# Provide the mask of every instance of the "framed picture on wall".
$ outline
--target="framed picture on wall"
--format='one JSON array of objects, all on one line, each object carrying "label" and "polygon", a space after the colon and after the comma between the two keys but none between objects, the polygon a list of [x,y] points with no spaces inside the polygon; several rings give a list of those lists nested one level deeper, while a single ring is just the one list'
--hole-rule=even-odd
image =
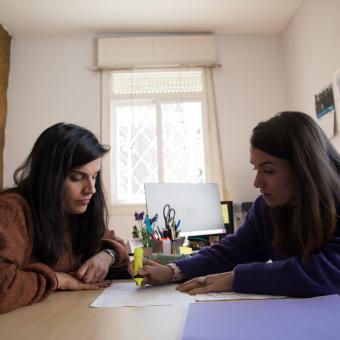
[{"label": "framed picture on wall", "polygon": [[338,70],[334,72],[333,77],[333,90],[335,106],[335,111],[339,118],[340,112],[340,67]]},{"label": "framed picture on wall", "polygon": [[340,67],[335,73],[334,71],[333,78],[333,91],[335,103],[336,102],[340,100]]},{"label": "framed picture on wall", "polygon": [[326,135],[330,138],[334,137],[335,131],[335,107],[332,82],[315,95],[315,109],[318,123],[324,131]]}]

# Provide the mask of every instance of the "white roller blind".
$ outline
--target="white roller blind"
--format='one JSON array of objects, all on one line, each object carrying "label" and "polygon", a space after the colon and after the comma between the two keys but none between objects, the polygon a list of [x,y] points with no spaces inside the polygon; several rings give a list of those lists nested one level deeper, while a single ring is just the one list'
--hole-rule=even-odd
[{"label": "white roller blind", "polygon": [[151,94],[197,93],[203,91],[202,71],[187,70],[185,71],[167,71],[151,72],[130,72],[114,73],[112,76],[112,90],[114,95],[128,95]]}]

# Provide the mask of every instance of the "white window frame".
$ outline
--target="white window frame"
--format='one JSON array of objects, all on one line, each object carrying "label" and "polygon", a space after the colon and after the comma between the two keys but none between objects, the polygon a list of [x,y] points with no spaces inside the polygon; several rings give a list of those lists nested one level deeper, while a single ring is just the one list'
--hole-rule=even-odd
[{"label": "white window frame", "polygon": [[[111,191],[113,187],[114,175],[111,175],[115,170],[111,168],[112,160],[117,158],[115,145],[111,141],[112,138],[110,129],[111,125],[110,102],[112,98],[112,87],[111,74],[119,71],[103,70],[101,79],[102,83],[101,136],[103,144],[111,145],[111,151],[102,159],[102,173],[106,197],[110,215],[121,215],[132,214],[136,211],[145,211],[145,204],[141,204],[121,202],[113,202]],[[211,125],[209,117],[209,107],[212,106],[208,104],[209,94],[207,91],[207,76],[204,68],[195,68],[202,71],[203,89],[203,94],[187,93],[171,94],[169,101],[172,101],[177,98],[181,102],[199,98],[202,102],[202,120],[203,142],[205,165],[205,182],[217,182],[213,177],[213,169],[214,165],[211,156],[211,130]],[[153,94],[149,96],[164,101],[166,96],[164,95]],[[120,96],[121,100],[127,100],[131,101],[131,95]],[[164,69],[149,69],[142,72],[148,71],[152,72],[159,71],[164,71]],[[133,100],[135,100],[146,96],[133,95]],[[157,121],[157,128],[160,129],[160,125]],[[161,145],[158,142],[158,149]],[[161,153],[159,148],[159,153]]]}]

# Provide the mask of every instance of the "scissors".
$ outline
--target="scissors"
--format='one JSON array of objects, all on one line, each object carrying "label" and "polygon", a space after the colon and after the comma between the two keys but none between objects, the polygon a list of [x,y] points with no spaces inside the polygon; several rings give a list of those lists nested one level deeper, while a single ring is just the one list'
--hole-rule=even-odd
[{"label": "scissors", "polygon": [[164,208],[163,209],[163,213],[165,224],[165,226],[168,230],[171,226],[172,222],[176,221],[175,220],[175,217],[176,213],[174,209],[168,204],[165,204]]}]

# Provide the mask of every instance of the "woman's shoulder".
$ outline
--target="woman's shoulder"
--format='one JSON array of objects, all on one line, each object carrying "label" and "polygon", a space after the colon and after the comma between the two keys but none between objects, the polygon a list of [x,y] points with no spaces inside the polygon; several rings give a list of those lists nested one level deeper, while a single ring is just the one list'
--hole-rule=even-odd
[{"label": "woman's shoulder", "polygon": [[252,205],[250,209],[252,212],[253,213],[258,214],[262,214],[266,212],[267,206],[263,197],[263,195],[259,195],[255,200]]},{"label": "woman's shoulder", "polygon": [[15,204],[24,205],[28,205],[27,201],[26,200],[20,193],[13,191],[4,191],[0,193],[0,204],[3,205],[9,204],[11,205]]},{"label": "woman's shoulder", "polygon": [[29,205],[27,201],[21,194],[14,192],[5,192],[7,191],[0,193],[0,217],[3,218],[17,215],[19,211],[29,211],[30,209]]},{"label": "woman's shoulder", "polygon": [[248,211],[245,217],[245,224],[252,224],[267,225],[268,223],[268,208],[262,195],[261,195],[256,198],[251,206]]}]

